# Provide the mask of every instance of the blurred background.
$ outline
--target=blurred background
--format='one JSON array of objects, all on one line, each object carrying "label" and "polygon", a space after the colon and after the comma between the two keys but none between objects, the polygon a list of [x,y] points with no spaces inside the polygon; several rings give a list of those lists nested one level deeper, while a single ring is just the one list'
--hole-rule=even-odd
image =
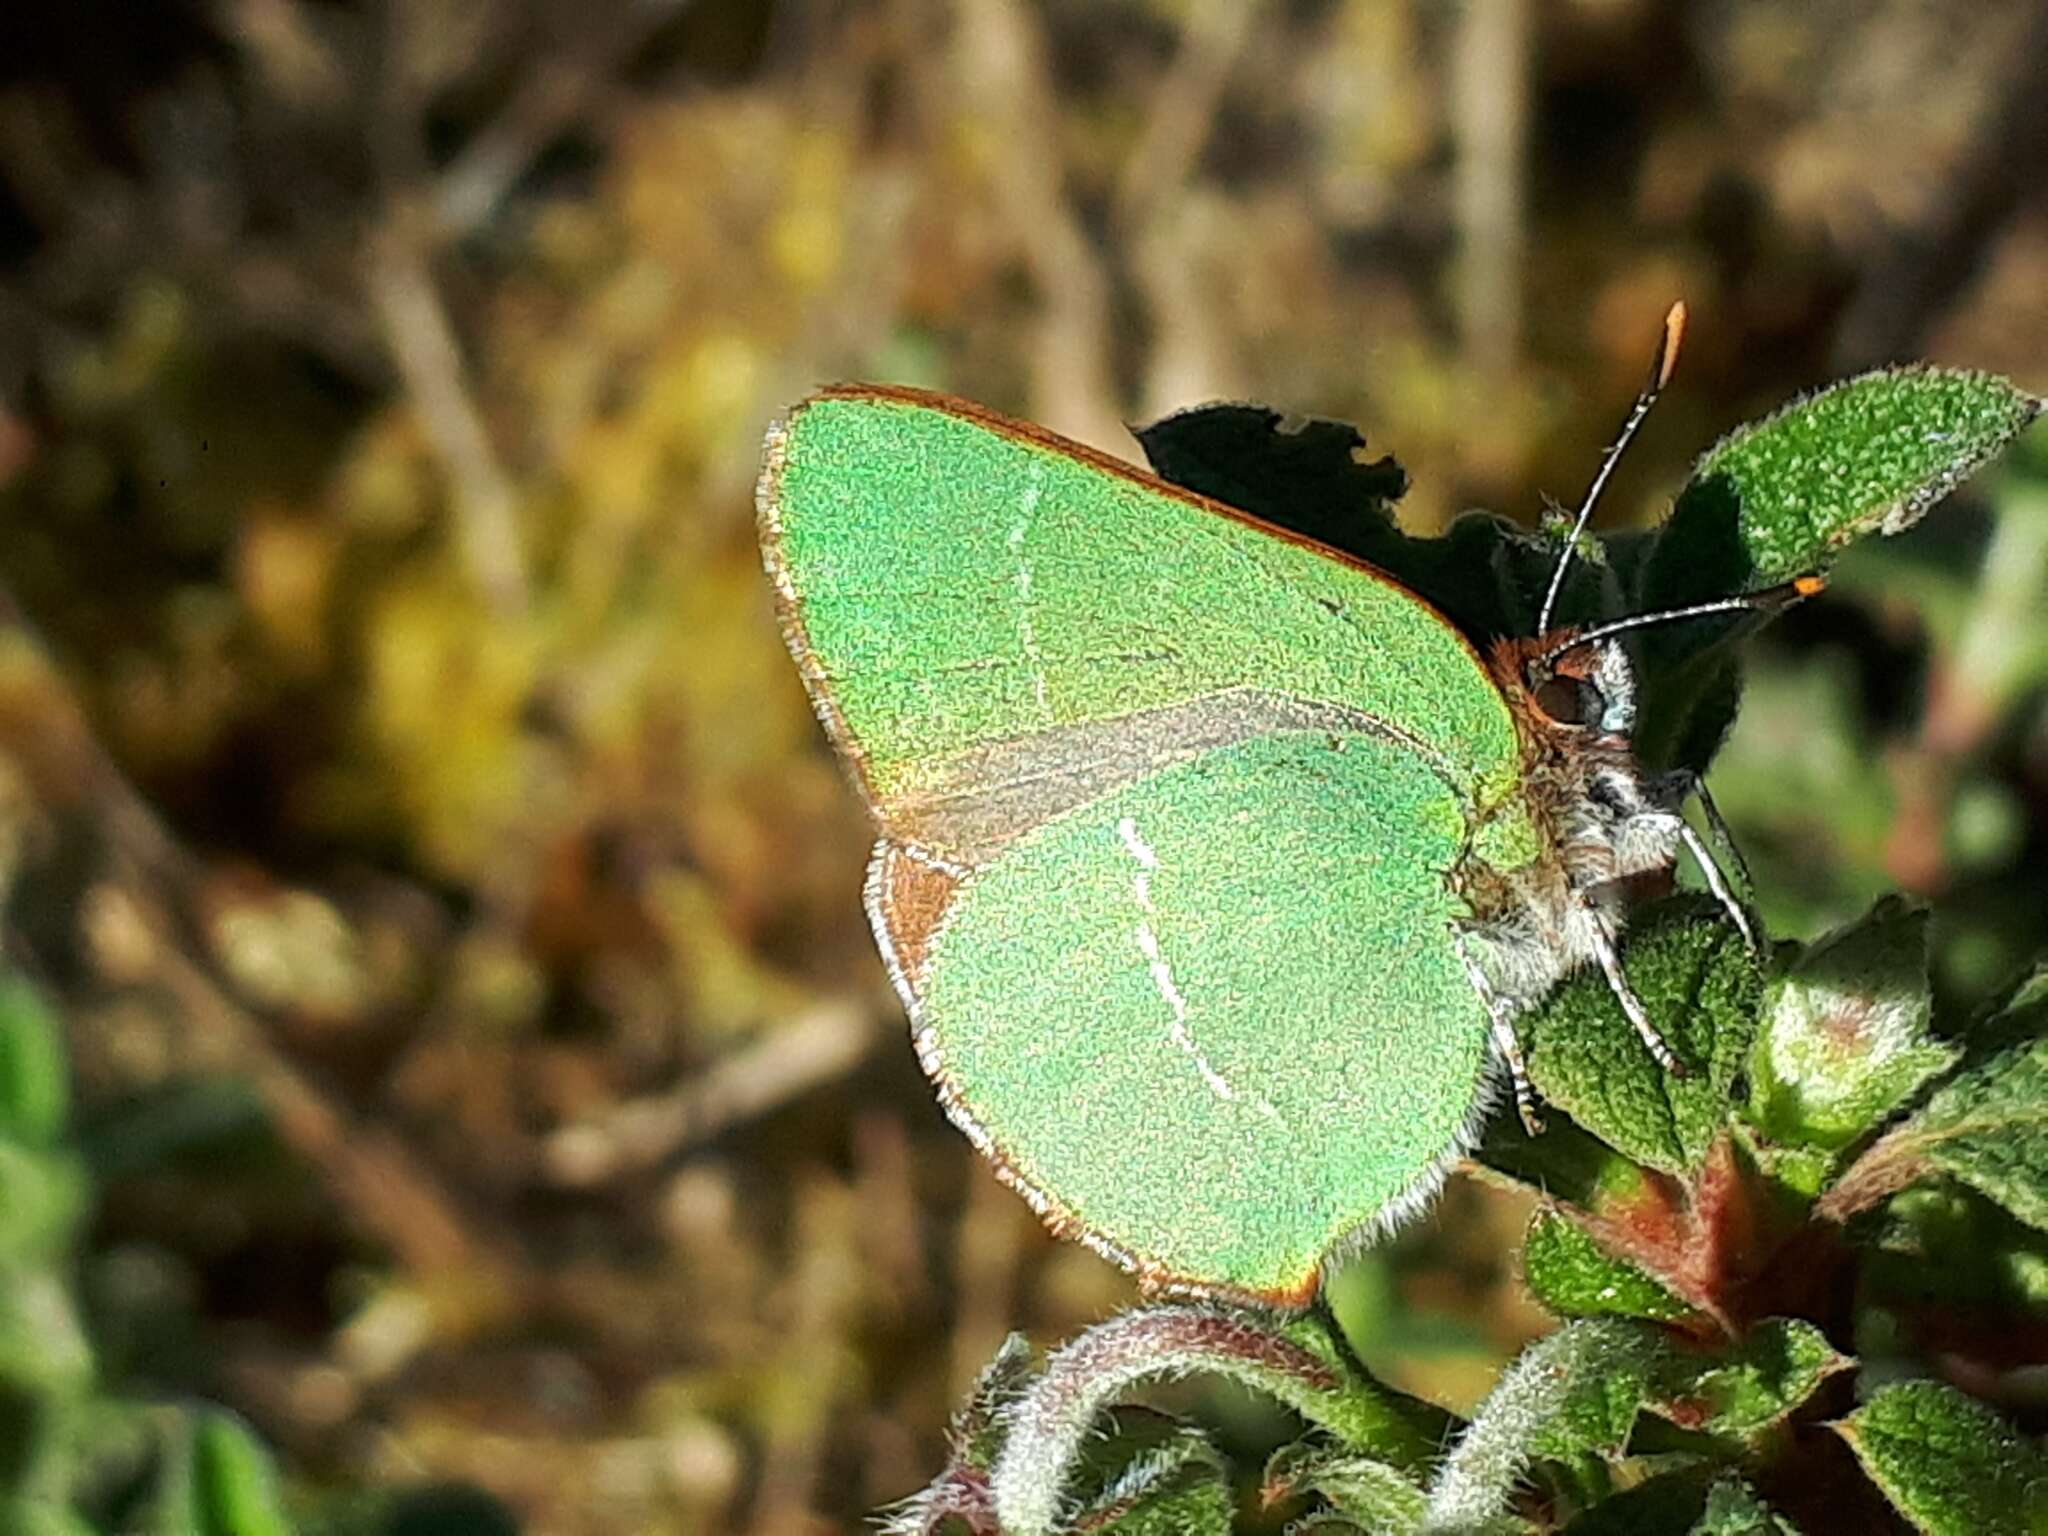
[{"label": "blurred background", "polygon": [[[558,1532],[846,1532],[939,1469],[948,1412],[1010,1327],[1049,1343],[1133,1299],[1128,1281],[1080,1249],[1052,1244],[931,1105],[857,902],[868,832],[815,727],[771,620],[749,505],[761,433],[776,410],[820,383],[857,376],[951,389],[1128,456],[1126,423],[1217,396],[1355,420],[1414,477],[1403,516],[1421,532],[1476,504],[1526,518],[1584,488],[1675,296],[1693,310],[1683,365],[1604,505],[1610,527],[1651,521],[1719,433],[1843,372],[1920,356],[2048,385],[2048,5],[1907,0],[550,0],[72,0],[0,20],[0,910],[7,968],[38,990],[69,1041],[79,1214],[45,1264],[56,1314],[0,1304],[0,1377],[53,1337],[85,1341],[92,1401],[223,1404],[274,1446],[298,1510]],[[1746,710],[1714,776],[1781,936],[1811,937],[1898,886],[1932,901],[1941,996],[1966,1009],[2048,940],[2048,450],[2038,438],[1906,538],[1851,558],[1834,590],[1758,643]],[[1511,1197],[1457,1184],[1432,1218],[1338,1282],[1343,1320],[1390,1380],[1463,1408],[1543,1320],[1501,1260],[1525,1214]],[[1245,1405],[1213,1394],[1203,1406],[1249,1444],[1274,1431]]]}]

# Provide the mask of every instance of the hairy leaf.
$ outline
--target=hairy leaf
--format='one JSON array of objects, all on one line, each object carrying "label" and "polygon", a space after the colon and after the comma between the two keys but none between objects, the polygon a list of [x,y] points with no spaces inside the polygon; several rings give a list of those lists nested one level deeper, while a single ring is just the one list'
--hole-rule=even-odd
[{"label": "hairy leaf", "polygon": [[1739,540],[1749,565],[1747,589],[1773,585],[1822,567],[1845,545],[1873,533],[1900,533],[2003,448],[2040,412],[2039,400],[1988,374],[1915,366],[1871,373],[1827,387],[1729,435],[1701,458],[1681,501],[1729,495],[1739,510]]},{"label": "hairy leaf", "polygon": [[1269,1505],[1291,1498],[1318,1495],[1334,1514],[1342,1515],[1367,1532],[1402,1536],[1419,1528],[1425,1503],[1424,1490],[1411,1474],[1371,1457],[1315,1440],[1303,1440],[1283,1447],[1268,1460],[1262,1484],[1262,1501]]},{"label": "hairy leaf", "polygon": [[2015,1044],[2048,1036],[2048,959],[2040,960],[1993,1005],[1971,1023],[1963,1040],[1966,1063],[1973,1066]]},{"label": "hairy leaf", "polygon": [[980,1373],[965,1405],[956,1415],[949,1432],[955,1465],[985,1472],[993,1466],[1003,1438],[1002,1415],[1027,1386],[1035,1365],[1029,1340],[1019,1332],[1007,1335],[995,1356]]},{"label": "hairy leaf", "polygon": [[1757,1326],[1736,1346],[1718,1353],[1681,1345],[1671,1334],[1633,1323],[1631,1336],[1613,1336],[1606,1366],[1586,1373],[1565,1397],[1551,1421],[1535,1438],[1544,1455],[1617,1454],[1625,1445],[1640,1413],[1647,1411],[1682,1428],[1741,1440],[1770,1428],[1799,1407],[1827,1377],[1848,1365],[1813,1326],[1800,1320],[1774,1319]]},{"label": "hairy leaf", "polygon": [[2036,1536],[2048,1528],[2048,1456],[1982,1404],[1943,1383],[1907,1382],[1880,1389],[1866,1404],[1836,1426],[1874,1482],[1914,1527],[1932,1536]]},{"label": "hairy leaf", "polygon": [[1836,1151],[1861,1138],[1958,1058],[1959,1049],[1934,1037],[1929,1028],[1931,1002],[1927,971],[1927,913],[1887,896],[1864,917],[1820,939],[1771,987],[1750,1068],[1749,1108],[1758,1128],[1775,1141]]},{"label": "hairy leaf", "polygon": [[1937,1093],[1914,1123],[1924,1156],[1936,1167],[1975,1188],[2033,1226],[2048,1231],[2048,1038],[2012,1047]]},{"label": "hairy leaf", "polygon": [[1392,1391],[1367,1375],[1322,1316],[1312,1312],[1274,1325],[1252,1314],[1198,1306],[1161,1306],[1136,1309],[1090,1329],[1050,1357],[1044,1370],[1000,1417],[1006,1437],[989,1481],[995,1510],[1008,1536],[1041,1536],[1058,1528],[1093,1428],[1103,1413],[1141,1383],[1203,1373],[1223,1376],[1283,1403],[1348,1445],[1403,1466],[1420,1467],[1434,1457],[1446,1418],[1441,1411]]},{"label": "hairy leaf", "polygon": [[1070,1528],[1101,1536],[1230,1536],[1234,1503],[1226,1462],[1200,1432],[1159,1417],[1126,1415],[1116,1434],[1100,1443],[1095,1455],[1085,1459],[1080,1481],[1087,1488]]},{"label": "hairy leaf", "polygon": [[1825,1195],[1818,1208],[1822,1214],[1840,1220],[1931,1174],[1944,1173],[1972,1187],[2034,1227],[2048,1231],[2048,1037],[2014,1044],[1967,1070],[1939,1089],[1917,1115],[1876,1141]]},{"label": "hairy leaf", "polygon": [[1565,1536],[1799,1536],[1795,1526],[1768,1508],[1740,1478],[1714,1468],[1695,1466],[1654,1477],[1594,1506],[1565,1527]]},{"label": "hairy leaf", "polygon": [[[2039,409],[2039,402],[1999,378],[1949,370],[1914,368],[1870,374],[1828,387],[1731,434],[1702,457],[1640,568],[1631,610],[1646,613],[1768,588],[1825,567],[1842,548],[1870,534],[1899,532],[1959,484],[2022,430]],[[1755,624],[1720,618],[1644,631],[1640,638],[1642,715],[1634,739],[1639,757],[1655,769],[1705,769],[1733,718],[1738,679],[1727,646]]]},{"label": "hairy leaf", "polygon": [[1652,1057],[1597,970],[1586,969],[1569,978],[1533,1014],[1527,1024],[1529,1075],[1541,1095],[1617,1150],[1651,1167],[1678,1174],[1698,1168],[1725,1120],[1729,1089],[1742,1069],[1754,1031],[1762,977],[1738,932],[1710,900],[1682,896],[1664,903],[1636,922],[1624,953],[1625,971],[1653,1021],[1688,1070],[1683,1078],[1665,1071]]},{"label": "hairy leaf", "polygon": [[1694,1310],[1639,1267],[1606,1252],[1592,1237],[1558,1211],[1540,1209],[1531,1220],[1522,1252],[1523,1276],[1532,1293],[1551,1311],[1563,1317],[1623,1316],[1666,1321],[1688,1315]]},{"label": "hairy leaf", "polygon": [[1532,1458],[1571,1459],[1586,1455],[1619,1456],[1645,1411],[1683,1428],[1744,1445],[1785,1419],[1809,1398],[1824,1380],[1849,1364],[1811,1324],[1789,1318],[1766,1321],[1725,1352],[1702,1351],[1647,1323],[1608,1318],[1573,1322],[1532,1346],[1511,1366],[1446,1461],[1431,1492],[1424,1531],[1450,1531],[1500,1510]]},{"label": "hairy leaf", "polygon": [[1796,1528],[1786,1519],[1772,1510],[1744,1483],[1734,1477],[1724,1477],[1710,1488],[1703,1512],[1688,1536],[1798,1536]]}]

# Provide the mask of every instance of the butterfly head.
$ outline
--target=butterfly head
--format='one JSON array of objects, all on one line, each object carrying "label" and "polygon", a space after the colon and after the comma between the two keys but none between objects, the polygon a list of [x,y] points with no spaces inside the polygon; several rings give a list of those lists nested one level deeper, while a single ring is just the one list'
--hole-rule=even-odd
[{"label": "butterfly head", "polygon": [[1572,648],[1550,657],[1539,653],[1525,661],[1524,684],[1536,713],[1554,730],[1590,732],[1596,736],[1626,738],[1632,732],[1636,717],[1635,672],[1619,642],[1611,639]]},{"label": "butterfly head", "polygon": [[1560,550],[1539,608],[1535,639],[1518,643],[1514,658],[1514,685],[1528,698],[1535,721],[1552,730],[1592,732],[1596,737],[1626,740],[1635,723],[1635,673],[1617,638],[1628,631],[1706,615],[1739,612],[1766,616],[1822,590],[1825,581],[1817,575],[1805,575],[1783,585],[1734,597],[1634,615],[1589,629],[1551,626],[1574,553],[1613,470],[1672,376],[1686,327],[1686,307],[1679,301],[1667,313],[1647,381],[1603,458]]},{"label": "butterfly head", "polygon": [[1637,722],[1637,690],[1634,666],[1619,642],[1610,638],[1574,645],[1576,632],[1566,628],[1535,638],[1506,638],[1496,641],[1489,658],[1490,670],[1525,734],[1551,752],[1569,753],[1596,748],[1625,748]]}]

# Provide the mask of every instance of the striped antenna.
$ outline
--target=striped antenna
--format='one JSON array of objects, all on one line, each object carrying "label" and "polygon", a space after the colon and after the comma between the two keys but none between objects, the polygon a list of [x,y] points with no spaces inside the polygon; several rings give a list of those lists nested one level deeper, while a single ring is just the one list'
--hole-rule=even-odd
[{"label": "striped antenna", "polygon": [[1540,654],[1531,668],[1546,670],[1559,657],[1571,651],[1628,631],[1691,618],[1729,612],[1776,613],[1824,590],[1827,582],[1821,575],[1804,575],[1784,584],[1734,598],[1721,599],[1623,618],[1576,634]]},{"label": "striped antenna", "polygon": [[1686,325],[1688,311],[1682,299],[1668,309],[1647,383],[1639,394],[1618,434],[1605,452],[1597,472],[1588,489],[1555,566],[1539,614],[1536,632],[1539,636],[1549,631],[1553,612],[1573,554],[1616,464],[1674,373]]}]

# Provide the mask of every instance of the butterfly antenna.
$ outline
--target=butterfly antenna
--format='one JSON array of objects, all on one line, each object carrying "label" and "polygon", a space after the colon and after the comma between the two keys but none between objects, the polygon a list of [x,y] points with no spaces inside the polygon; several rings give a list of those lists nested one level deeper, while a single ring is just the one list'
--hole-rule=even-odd
[{"label": "butterfly antenna", "polygon": [[1547,633],[1569,564],[1597,503],[1615,467],[1674,372],[1687,320],[1687,310],[1683,300],[1673,303],[1666,315],[1647,383],[1637,397],[1621,429],[1604,454],[1596,474],[1587,491],[1554,568],[1540,611],[1536,634]]},{"label": "butterfly antenna", "polygon": [[1770,616],[1826,589],[1825,579],[1818,575],[1803,575],[1788,583],[1736,597],[1705,602],[1623,618],[1579,633],[1539,655],[1535,665],[1544,669],[1565,653],[1625,632],[1676,621],[1721,613],[1746,612]]}]

